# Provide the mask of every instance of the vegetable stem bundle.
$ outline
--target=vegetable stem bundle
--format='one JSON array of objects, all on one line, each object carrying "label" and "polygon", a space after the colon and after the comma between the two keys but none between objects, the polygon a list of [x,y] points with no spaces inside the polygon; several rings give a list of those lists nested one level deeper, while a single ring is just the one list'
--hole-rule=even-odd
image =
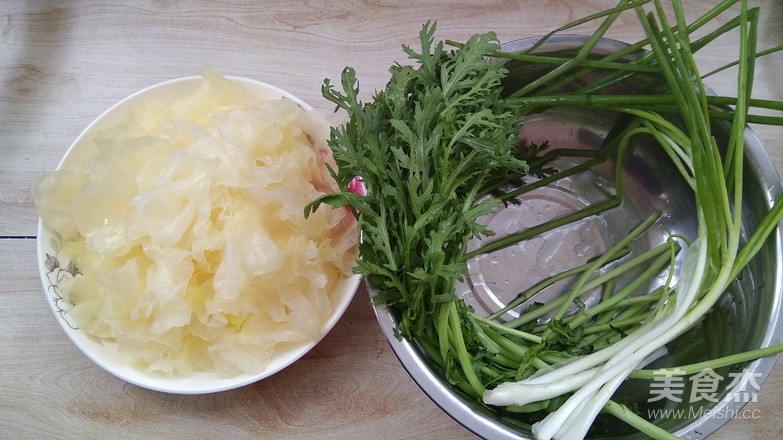
[{"label": "vegetable stem bundle", "polygon": [[[367,103],[361,103],[354,70],[343,70],[340,92],[326,79],[322,94],[348,114],[348,122],[332,131],[330,142],[339,170],[333,173],[344,192],[319,197],[308,209],[323,203],[351,207],[363,232],[357,269],[375,290],[374,302],[391,307],[398,315],[398,336],[417,342],[438,372],[462,394],[492,408],[503,407],[506,414],[541,414],[531,430],[537,439],[585,438],[599,413],[611,414],[652,437],[669,438],[670,434],[611,398],[628,377],[650,377],[640,368],[665,353],[666,345],[699,324],[776,228],[783,215],[783,202],[778,199],[748,237],[742,236],[745,127],[750,122],[783,125],[783,117],[755,114],[751,110],[782,111],[783,103],[751,97],[759,11],[741,2],[738,15],[707,35],[692,42],[690,35],[739,2],[726,0],[688,24],[679,1],[672,1],[673,22],[660,1],[621,0],[617,6],[570,23],[543,37],[524,53],[503,52],[493,32],[473,36],[464,43],[434,41],[435,24],[427,22],[420,33],[421,52],[405,46],[403,50],[418,66],[393,65],[388,85]],[[467,275],[466,261],[616,208],[623,203],[623,169],[626,152],[638,137],[652,138],[692,192],[698,233],[692,238],[672,234],[665,243],[640,253],[632,245],[657,222],[662,213],[654,213],[590,261],[539,281],[503,308],[483,317],[455,294],[456,283]],[[469,241],[494,235],[481,220],[506,203],[525,203],[519,195],[608,162],[615,160],[615,193],[604,202],[468,250]],[[519,143],[518,132],[529,116],[560,108],[596,108],[617,114],[618,120],[599,151],[590,152]],[[736,97],[710,96],[693,54],[729,30],[740,33]],[[635,13],[645,38],[606,56],[593,51],[622,12]],[[570,55],[534,53],[555,34],[595,20],[601,22],[580,48]],[[502,317],[547,288],[565,280],[571,284],[560,298],[522,310],[514,320]],[[503,89],[510,63],[534,66],[543,73],[513,90]],[[782,352],[777,346],[688,366],[689,370],[717,367]],[[648,88],[636,94],[610,94],[611,87],[639,77]],[[712,130],[717,122],[731,124],[727,143],[719,145]],[[557,170],[552,161],[567,156],[584,158],[575,166]],[[367,195],[349,193],[347,185],[358,175],[366,186]],[[588,307],[581,302],[582,294],[600,288],[601,301]],[[598,72],[601,78],[583,86],[563,88]],[[620,281],[633,273],[634,282]]]}]

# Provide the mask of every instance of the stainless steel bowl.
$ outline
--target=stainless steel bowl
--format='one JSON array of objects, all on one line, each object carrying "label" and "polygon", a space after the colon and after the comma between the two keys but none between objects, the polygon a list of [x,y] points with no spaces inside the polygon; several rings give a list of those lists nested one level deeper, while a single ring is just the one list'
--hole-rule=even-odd
[{"label": "stainless steel bowl", "polygon": [[[637,224],[656,209],[666,213],[641,247],[659,244],[671,231],[692,237],[697,233],[693,197],[667,157],[648,140],[639,138],[623,166],[624,198],[621,206],[577,224],[469,262],[469,278],[458,287],[458,294],[480,313],[489,314],[506,304],[514,295],[537,280],[536,276],[594,256],[607,248],[631,225]],[[677,366],[783,342],[780,299],[782,273],[781,242],[782,233],[779,229],[725,294],[704,322],[668,345],[669,353],[649,367]],[[414,380],[431,399],[458,422],[481,437],[497,439],[523,439],[531,437],[530,424],[535,421],[465,399],[433,370],[425,354],[411,341],[397,339],[394,330],[398,319],[387,307],[375,306],[377,318],[394,352]],[[598,202],[614,191],[613,164],[609,163],[525,195],[522,204],[502,208],[485,219],[491,228],[500,235]],[[741,395],[764,381],[775,364],[775,356],[721,370],[724,377],[732,371],[744,370],[747,374],[741,382],[726,390],[727,380],[717,390],[718,401],[686,404],[668,401],[666,409],[682,409],[688,417],[653,420],[657,424],[685,439],[701,439],[717,430],[745,405],[748,397]],[[526,119],[519,138],[532,142],[548,141],[558,147],[586,149],[597,149],[615,121],[616,113],[554,109]],[[766,151],[754,133],[747,129],[745,140],[744,231],[746,235],[753,231],[757,222],[783,192],[783,185]],[[623,401],[637,402],[641,409],[654,407],[649,402],[650,381],[629,380],[616,392]],[[540,54],[577,52],[587,37],[565,35],[552,38],[535,50]],[[596,424],[593,436],[621,438],[642,438],[621,422],[608,418]],[[512,91],[542,73],[521,63],[509,62],[509,81],[503,86]],[[530,38],[504,44],[503,51],[518,52],[530,47],[538,38]],[[594,51],[598,54],[612,53],[626,44],[611,40],[602,40]],[[616,87],[613,93],[632,93],[646,84],[640,80]],[[728,127],[720,125],[713,128],[719,144],[728,141]],[[581,80],[590,84],[596,77],[586,77]],[[563,159],[562,167],[574,164]],[[371,296],[375,290],[368,285]]]}]

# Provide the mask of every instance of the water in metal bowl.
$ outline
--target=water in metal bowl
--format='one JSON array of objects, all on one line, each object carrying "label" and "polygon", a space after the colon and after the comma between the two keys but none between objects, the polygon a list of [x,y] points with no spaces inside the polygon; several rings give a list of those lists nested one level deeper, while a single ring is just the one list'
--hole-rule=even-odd
[{"label": "water in metal bowl", "polygon": [[[468,264],[469,277],[459,285],[457,293],[480,314],[488,315],[503,307],[520,292],[545,277],[601,254],[632,227],[658,209],[665,214],[637,246],[644,248],[662,243],[672,232],[694,238],[697,230],[693,194],[663,152],[652,141],[637,137],[623,163],[623,198],[621,206],[501,250],[472,259]],[[647,368],[684,365],[783,342],[780,320],[781,262],[781,231],[777,231],[700,324],[666,346],[669,352]],[[712,371],[723,379],[708,399],[697,400],[651,399],[651,380],[629,380],[615,393],[615,399],[636,404],[641,415],[662,415],[650,418],[658,425],[684,439],[701,439],[720,428],[749,401],[775,364],[774,357]],[[388,341],[404,367],[427,395],[454,419],[478,435],[486,438],[522,439],[531,437],[530,425],[538,419],[488,407],[460,395],[432,369],[425,354],[411,341],[398,339],[395,334],[396,316],[387,307],[375,306],[376,315]],[[614,165],[611,161],[523,195],[520,204],[509,204],[483,219],[497,235],[522,230],[601,202],[615,194]],[[520,133],[521,142],[540,143],[546,141],[559,148],[597,150],[614,124],[618,113],[590,110],[552,109],[526,119]],[[748,129],[745,140],[744,233],[746,237],[783,190],[779,176],[757,137]],[[642,438],[624,423],[608,416],[598,418],[591,436],[622,438]],[[555,36],[537,49],[536,53],[565,53],[579,50],[586,38],[578,36]],[[543,72],[531,70],[529,65],[512,61],[508,64],[510,75],[504,87],[511,92]],[[520,52],[537,41],[536,37],[504,44],[503,51]],[[595,49],[596,54],[612,53],[625,44],[605,39]],[[622,85],[612,92],[627,94],[645,86],[644,80]],[[728,125],[712,127],[719,145],[728,142]],[[547,289],[529,302],[545,302],[559,294],[557,289]],[[563,158],[555,165],[563,170],[585,159]],[[598,300],[599,292],[581,298],[587,307]],[[662,410],[680,410],[681,417],[664,416]],[[519,312],[510,311],[505,318],[513,319]],[[469,244],[474,248],[482,244],[477,240]],[[583,77],[585,84],[596,78]]]}]

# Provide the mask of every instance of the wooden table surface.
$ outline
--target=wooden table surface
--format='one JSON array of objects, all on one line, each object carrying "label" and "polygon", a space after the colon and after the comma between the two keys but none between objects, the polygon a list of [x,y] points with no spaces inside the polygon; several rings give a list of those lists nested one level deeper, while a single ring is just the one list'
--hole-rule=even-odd
[{"label": "wooden table surface", "polygon": [[[207,64],[225,74],[249,77],[281,86],[323,111],[332,107],[319,95],[323,78],[337,78],[344,66],[356,67],[365,99],[387,81],[387,68],[395,61],[404,61],[401,44],[416,45],[419,28],[426,19],[438,21],[438,39],[464,40],[473,33],[495,30],[502,41],[543,34],[561,24],[614,3],[606,0],[413,2],[409,1],[155,1],[19,1],[3,1],[0,15],[0,203],[0,435],[7,439],[198,438],[473,438],[472,434],[444,413],[421,392],[400,365],[382,335],[363,287],[338,326],[305,358],[271,378],[238,390],[203,396],[166,395],[129,385],[96,367],[72,345],[60,329],[45,300],[37,270],[35,247],[37,214],[29,194],[33,178],[54,169],[71,142],[96,117],[115,102],[137,90],[166,79],[197,74]],[[713,439],[783,438],[783,366],[777,366],[753,404],[753,418],[731,420]],[[783,100],[783,55],[761,59],[757,69],[756,96]],[[783,4],[777,0],[751,2],[762,6],[760,48],[783,44]],[[704,71],[734,59],[729,37],[698,56]],[[779,170],[783,168],[782,129],[761,127],[757,131]],[[636,40],[640,35],[635,16],[623,17],[610,35],[621,40]],[[721,93],[733,94],[730,77],[722,76],[709,82]],[[689,1],[686,12],[692,17],[714,1]]]}]

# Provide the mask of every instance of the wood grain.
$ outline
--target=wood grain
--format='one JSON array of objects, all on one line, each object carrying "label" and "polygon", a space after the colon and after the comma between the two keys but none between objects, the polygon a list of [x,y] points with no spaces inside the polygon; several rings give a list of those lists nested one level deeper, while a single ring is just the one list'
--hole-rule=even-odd
[{"label": "wood grain", "polygon": [[[475,437],[438,408],[412,381],[390,350],[376,322],[365,290],[360,290],[341,322],[309,355],[276,376],[235,391],[203,396],[174,396],[148,391],[122,382],[92,364],[66,339],[45,302],[37,272],[34,238],[38,219],[29,191],[34,179],[55,167],[72,141],[91,121],[117,101],[146,86],[170,78],[197,74],[207,64],[226,74],[250,77],[283,87],[325,112],[332,109],[319,95],[323,78],[337,78],[344,66],[356,67],[365,99],[386,83],[388,66],[403,59],[400,45],[415,44],[421,24],[428,19],[438,21],[440,39],[464,39],[474,33],[495,30],[501,41],[539,35],[574,18],[615,3],[607,0],[501,1],[311,1],[289,2],[259,1],[8,1],[0,11],[0,258],[0,343],[4,351],[0,366],[0,437],[12,439],[141,438],[305,438],[471,438]],[[777,367],[750,408],[756,419],[733,419],[713,437],[719,439],[783,437],[783,420],[777,415],[783,400],[783,367]],[[783,100],[783,57],[778,55],[758,61],[755,96]],[[750,2],[763,7],[760,47],[783,44],[783,3],[772,0]],[[783,169],[782,129],[759,126],[757,132],[778,169]],[[733,60],[730,39],[697,56],[704,71]],[[610,36],[628,42],[642,35],[633,17],[622,17]],[[726,74],[709,81],[720,94],[731,94],[734,85]],[[715,2],[687,1],[686,12],[694,16]]]}]

